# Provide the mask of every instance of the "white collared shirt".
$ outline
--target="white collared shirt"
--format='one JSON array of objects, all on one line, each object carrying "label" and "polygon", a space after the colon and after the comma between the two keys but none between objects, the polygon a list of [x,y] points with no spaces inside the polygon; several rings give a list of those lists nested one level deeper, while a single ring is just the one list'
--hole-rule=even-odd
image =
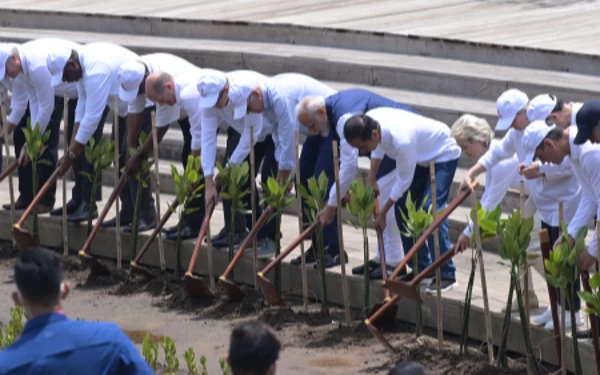
[{"label": "white collared shirt", "polygon": [[[296,130],[308,133],[307,129],[300,124],[296,116],[296,105],[304,98],[310,96],[321,96],[326,97],[337,92],[335,90],[309,76],[296,73],[283,73],[268,79],[262,87],[264,106],[264,114],[274,125],[272,132],[273,139],[275,146],[275,156],[279,166],[279,170],[292,170],[296,167],[294,134]],[[255,133],[261,134],[261,130],[255,129]],[[248,131],[245,126],[244,132]]]},{"label": "white collared shirt", "polygon": [[[575,239],[581,227],[588,226],[592,221],[595,214],[599,219],[600,217],[600,145],[594,144],[588,141],[582,145],[575,145],[573,142],[578,130],[576,126],[569,126],[569,133],[570,153],[569,158],[574,172],[581,185],[582,191],[582,196],[580,200],[575,214],[572,220],[568,221],[568,233]],[[597,246],[590,246],[589,251],[591,255],[597,256]],[[594,243],[596,243],[594,235]]]},{"label": "white collared shirt", "polygon": [[[231,156],[229,162],[235,164],[242,163],[246,157],[250,152],[250,137],[249,126],[247,132],[244,132],[246,122],[253,123],[260,130],[259,134],[255,129],[255,143],[263,141],[271,132],[273,125],[269,119],[262,119],[263,124],[258,124],[262,116],[251,116],[247,115],[241,119],[234,120],[234,104],[231,100],[224,108],[214,108],[202,109],[202,127],[201,131],[202,135],[200,145],[192,132],[192,149],[196,150],[201,147],[201,162],[205,176],[213,176],[216,161],[217,147],[217,131],[221,123],[231,127],[241,135],[239,143],[235,150]],[[254,71],[244,70],[234,71],[226,74],[230,86],[230,90],[237,90],[236,86],[245,86],[251,88],[256,87],[266,80],[265,76]]]},{"label": "white collared shirt", "polygon": [[385,154],[396,161],[396,168],[397,178],[389,198],[395,202],[406,193],[412,182],[415,170],[417,165],[428,166],[429,161],[440,162],[445,162],[458,159],[461,153],[461,149],[456,142],[450,135],[450,128],[445,124],[436,120],[403,110],[391,108],[378,108],[365,113],[379,123],[381,130],[381,141],[371,155],[372,159],[383,159]]},{"label": "white collared shirt", "polygon": [[571,123],[570,125],[576,125],[576,117],[579,111],[583,105],[585,103],[579,102],[572,102],[571,104],[572,106]]},{"label": "white collared shirt", "polygon": [[14,124],[18,124],[24,115],[29,103],[31,122],[32,126],[39,126],[42,133],[46,130],[55,107],[55,96],[63,94],[76,85],[63,83],[57,90],[51,85],[51,75],[47,67],[47,56],[57,48],[65,46],[76,49],[79,45],[70,41],[54,38],[44,38],[35,40],[16,46],[16,52],[21,60],[22,71],[14,80],[12,91],[11,113],[7,120]]},{"label": "white collared shirt", "polygon": [[[143,55],[136,59],[144,63],[148,70],[149,74],[157,72],[165,72],[175,77],[180,76],[200,70],[200,68],[192,64],[186,60],[174,55],[165,53],[152,53],[154,54]],[[156,104],[156,125],[158,128],[167,126],[176,121],[189,116],[178,104],[172,106]],[[135,100],[129,103],[128,110],[129,113],[142,113],[147,103],[147,96],[144,94],[137,96]]]},{"label": "white collared shirt", "polygon": [[[86,144],[95,132],[104,110],[107,105],[122,117],[127,113],[128,104],[119,99],[119,86],[117,75],[120,66],[127,61],[138,57],[134,52],[115,44],[102,42],[88,44],[78,49],[79,59],[83,72],[83,76],[77,83],[79,98],[75,115],[75,122],[81,123],[75,139],[78,143]],[[115,99],[117,103],[117,108],[115,108]]]},{"label": "white collared shirt", "polygon": [[[540,163],[540,173],[544,173],[546,177],[534,179],[528,179],[521,177],[528,189],[540,213],[542,221],[553,226],[558,226],[559,222],[558,213],[558,202],[557,197],[562,197],[564,204],[564,222],[569,222],[575,213],[581,194],[580,185],[573,173],[570,161],[565,158],[561,164]],[[516,154],[520,163],[524,162],[525,156],[522,141],[524,131],[510,129],[502,140],[494,144],[478,161],[488,170],[492,168],[503,160],[511,158]]]}]

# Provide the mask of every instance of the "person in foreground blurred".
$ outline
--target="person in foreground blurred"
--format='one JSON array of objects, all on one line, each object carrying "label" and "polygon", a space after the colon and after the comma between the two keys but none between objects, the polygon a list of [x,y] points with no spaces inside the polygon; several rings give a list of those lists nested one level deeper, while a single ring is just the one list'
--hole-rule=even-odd
[{"label": "person in foreground blurred", "polygon": [[62,272],[60,260],[49,250],[42,248],[30,248],[22,251],[14,270],[14,278],[18,289],[11,295],[16,304],[22,305],[28,320],[19,339],[0,352],[0,375],[12,375],[43,374],[48,375],[61,374],[85,374],[152,375],[153,373],[129,338],[114,323],[88,322],[68,319],[59,304],[68,296],[70,288],[68,284],[62,282]]},{"label": "person in foreground blurred", "polygon": [[425,367],[420,364],[416,362],[408,361],[404,361],[399,363],[393,368],[389,371],[388,375],[430,375],[430,373]]},{"label": "person in foreground blurred", "polygon": [[276,375],[276,363],[279,358],[279,353],[281,349],[281,345],[273,329],[265,324],[258,321],[247,321],[236,326],[231,333],[228,359],[228,363],[233,375]]}]

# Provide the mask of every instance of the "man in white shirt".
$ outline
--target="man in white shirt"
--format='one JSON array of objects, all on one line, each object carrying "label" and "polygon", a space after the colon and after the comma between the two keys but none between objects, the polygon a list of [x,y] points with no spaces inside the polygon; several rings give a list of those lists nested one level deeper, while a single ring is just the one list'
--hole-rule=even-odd
[{"label": "man in white shirt", "polygon": [[[166,72],[171,76],[181,76],[187,73],[200,72],[200,69],[187,61],[174,55],[163,53],[154,53],[130,60],[122,64],[117,75],[119,83],[119,95],[121,100],[128,103],[128,148],[138,148],[137,154],[128,160],[126,169],[130,176],[134,176],[141,167],[143,160],[147,158],[153,149],[153,133],[149,134],[145,144],[138,147],[136,140],[131,134],[137,134],[143,125],[147,127],[151,119],[145,109],[148,97],[152,97],[156,106],[157,143],[160,143],[170,126],[178,123],[182,133],[184,142],[181,154],[181,160],[185,169],[191,150],[191,143],[190,124],[187,112],[178,104],[170,105],[157,102],[157,95],[148,95],[146,89],[147,78],[154,73]],[[186,208],[198,208],[194,212],[184,215],[179,238],[184,239],[197,238],[204,216],[204,205],[203,198],[199,197],[188,204]],[[177,234],[177,225],[164,230],[169,240],[176,240]],[[175,86],[174,80],[168,79],[164,82],[160,82],[159,86],[163,91],[165,84]],[[151,92],[156,79],[153,79],[149,87]],[[158,78],[161,74],[156,74],[152,78]]]},{"label": "man in white shirt", "polygon": [[[23,119],[27,117],[28,107],[33,129],[37,126],[42,134],[47,130],[51,132],[47,144],[47,150],[42,154],[41,159],[49,161],[50,165],[40,163],[37,167],[37,182],[38,188],[46,182],[55,169],[58,156],[58,142],[63,109],[63,99],[62,94],[69,88],[64,86],[55,90],[51,84],[51,76],[46,67],[46,57],[56,48],[64,48],[78,46],[74,43],[66,40],[46,38],[32,41],[19,45],[4,44],[0,50],[0,79],[7,77],[14,79],[12,90],[11,112],[7,120],[8,133],[12,132]],[[32,167],[28,160],[24,147],[26,142],[23,131],[19,129],[14,135],[15,147],[15,154],[19,156],[21,164],[19,170],[19,197],[15,203],[15,209],[25,209],[33,199]],[[43,197],[38,207],[38,213],[50,212],[55,202],[56,185],[53,185]],[[10,205],[6,204],[4,208],[10,209]]]},{"label": "man in white shirt", "polygon": [[[247,95],[250,90],[266,80],[265,76],[254,71],[238,70],[226,74],[218,71],[208,72],[202,76],[195,87],[191,86],[184,96],[198,98],[202,111],[201,148],[202,164],[205,175],[206,191],[206,205],[217,202],[217,194],[213,177],[216,157],[217,133],[220,123],[227,124],[227,145],[224,163],[230,164],[240,164],[248,160],[250,149],[249,129],[244,133],[245,123],[257,124],[258,119],[262,124],[257,126],[260,132],[255,131],[255,165],[260,166],[262,161],[261,176],[262,180],[265,184],[269,176],[277,176],[277,163],[275,159],[275,146],[270,132],[273,127],[272,121],[257,114],[247,114]],[[258,253],[259,258],[265,259],[271,257],[275,252],[275,222],[273,220],[262,227],[257,236],[260,246]],[[225,226],[212,241],[214,247],[225,247],[229,245],[228,235],[231,218],[231,200],[223,200]],[[251,215],[236,215],[235,226],[235,244],[241,242],[246,234],[246,228],[251,230]],[[242,199],[246,208],[251,209],[251,198],[249,194]],[[239,189],[250,189],[250,180],[247,184]],[[262,208],[258,206],[257,217],[262,214]]]},{"label": "man in white shirt", "polygon": [[[556,98],[546,94],[536,97],[536,101],[530,103],[526,94],[516,89],[510,89],[503,93],[497,100],[499,119],[496,130],[509,130],[503,139],[481,157],[474,167],[469,170],[462,183],[460,189],[470,188],[470,181],[481,173],[492,168],[503,160],[511,158],[516,154],[521,164],[519,168],[520,174],[526,177],[525,184],[533,199],[542,219],[542,228],[547,228],[552,241],[559,236],[559,218],[558,205],[556,197],[561,197],[564,204],[564,221],[569,223],[577,209],[581,195],[580,185],[574,175],[570,163],[566,159],[561,165],[535,162],[526,163],[523,139],[524,130],[534,121],[545,123],[556,103]],[[550,310],[533,320],[538,324],[545,324],[545,329],[553,329]],[[537,297],[531,287],[529,296],[530,306],[537,307]],[[577,323],[582,319],[579,309],[581,303],[577,297],[574,306],[577,312]],[[572,325],[569,317],[567,325]]]},{"label": "man in white shirt", "polygon": [[[77,82],[79,95],[75,119],[77,130],[71,143],[68,154],[62,157],[59,163],[61,173],[65,173],[71,166],[73,161],[81,154],[85,146],[96,130],[104,109],[107,105],[119,114],[120,159],[118,169],[124,166],[128,152],[127,147],[127,128],[125,114],[127,110],[127,103],[120,100],[115,101],[118,97],[119,84],[117,78],[118,69],[125,62],[138,56],[132,52],[115,44],[101,42],[91,43],[79,48],[61,48],[56,50],[48,57],[47,62],[48,69],[52,75],[52,84],[59,85],[62,81],[71,82]],[[131,177],[120,195],[122,205],[120,213],[120,223],[125,226],[124,231],[131,233],[138,180]],[[153,197],[149,186],[142,190],[139,224],[137,230],[142,231],[152,229],[156,224],[156,215]],[[106,227],[114,227],[116,223],[116,218],[102,223]],[[148,127],[145,133],[151,133]]]},{"label": "man in white shirt", "polygon": [[[523,139],[527,162],[537,159],[545,163],[561,164],[567,156],[574,173],[581,185],[582,195],[575,214],[567,223],[568,233],[572,244],[582,228],[591,225],[595,214],[599,217],[600,181],[600,146],[588,142],[578,145],[576,141],[581,142],[583,137],[578,137],[578,127],[573,125],[565,129],[554,127],[543,127],[539,125],[526,130]],[[580,270],[589,270],[597,261],[597,235],[595,231],[588,248],[578,257],[578,265]],[[600,118],[600,101],[584,103],[577,116],[577,122],[584,122],[595,119],[597,123]],[[585,331],[577,335],[584,337],[590,333]]]},{"label": "man in white shirt", "polygon": [[[412,195],[412,200],[419,204],[431,189],[428,168],[429,161],[435,161],[436,192],[439,210],[446,205],[453,179],[461,153],[461,149],[450,135],[450,129],[444,123],[407,111],[391,108],[378,108],[361,115],[354,116],[344,123],[344,137],[348,143],[362,152],[371,152],[371,159],[382,160],[385,154],[396,161],[396,180],[387,201],[375,219],[375,226],[382,229],[386,228],[386,215],[415,183],[420,185],[416,195]],[[441,267],[441,284],[444,292],[457,286],[454,264],[450,261]],[[451,245],[448,235],[448,219],[439,227],[440,239],[440,255],[450,251]],[[428,244],[428,251],[418,251],[419,272],[431,264],[434,253],[434,247]],[[436,281],[432,279],[426,290],[429,294],[436,291]],[[418,165],[427,166],[427,172],[420,175],[416,173]],[[398,227],[402,227],[401,221],[397,214],[396,219]],[[371,169],[370,175],[376,174],[377,170]]]}]

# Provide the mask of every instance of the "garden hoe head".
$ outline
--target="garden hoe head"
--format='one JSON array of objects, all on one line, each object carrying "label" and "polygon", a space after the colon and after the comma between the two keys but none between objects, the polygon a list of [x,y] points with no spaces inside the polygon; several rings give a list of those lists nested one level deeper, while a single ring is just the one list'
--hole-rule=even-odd
[{"label": "garden hoe head", "polygon": [[370,333],[379,341],[383,344],[386,349],[392,353],[390,354],[395,354],[398,352],[397,351],[391,344],[383,335],[379,329],[375,327],[374,323],[372,323],[369,319],[365,319],[365,324]]},{"label": "garden hoe head", "polygon": [[33,237],[27,230],[23,228],[17,223],[13,226],[12,231],[12,235],[18,249],[23,250],[29,248],[38,246],[38,244]]},{"label": "garden hoe head", "polygon": [[99,275],[106,275],[111,274],[107,267],[102,264],[94,257],[82,250],[79,250],[78,256],[82,263],[86,265],[90,270],[92,274]]},{"label": "garden hoe head", "polygon": [[136,257],[130,264],[130,272],[144,276],[150,279],[156,278],[155,274],[147,268],[143,267],[139,263],[141,259],[152,244],[166,223],[172,215],[173,212],[179,203],[176,198],[171,204],[169,209],[165,213],[158,224],[153,231],[150,236],[144,244]]},{"label": "garden hoe head", "polygon": [[245,294],[237,284],[227,278],[230,273],[243,255],[245,250],[252,242],[273,211],[273,206],[268,206],[263,213],[241,245],[236,254],[228,266],[223,275],[219,277],[219,284],[231,300],[237,301],[242,299]]},{"label": "garden hoe head", "polygon": [[210,208],[205,217],[200,233],[199,233],[188,269],[183,278],[184,288],[190,297],[199,298],[214,298],[214,294],[206,284],[203,279],[192,274],[205,236],[208,230],[210,224],[210,220],[214,209],[214,203]]},{"label": "garden hoe head", "polygon": [[272,282],[265,277],[262,272],[259,272],[257,279],[259,287],[262,293],[264,298],[269,305],[274,306],[285,306],[285,302],[276,289]]}]

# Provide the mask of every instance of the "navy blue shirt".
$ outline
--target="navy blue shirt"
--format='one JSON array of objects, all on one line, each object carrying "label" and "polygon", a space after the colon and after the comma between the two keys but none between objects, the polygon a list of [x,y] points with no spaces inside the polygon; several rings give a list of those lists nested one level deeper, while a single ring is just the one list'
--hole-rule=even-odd
[{"label": "navy blue shirt", "polygon": [[33,318],[26,323],[21,337],[15,342],[4,350],[0,351],[0,375],[25,375],[29,374],[58,375],[138,375],[153,375],[153,372],[139,353],[132,341],[114,323],[89,322],[72,320],[60,313],[55,312]]}]

